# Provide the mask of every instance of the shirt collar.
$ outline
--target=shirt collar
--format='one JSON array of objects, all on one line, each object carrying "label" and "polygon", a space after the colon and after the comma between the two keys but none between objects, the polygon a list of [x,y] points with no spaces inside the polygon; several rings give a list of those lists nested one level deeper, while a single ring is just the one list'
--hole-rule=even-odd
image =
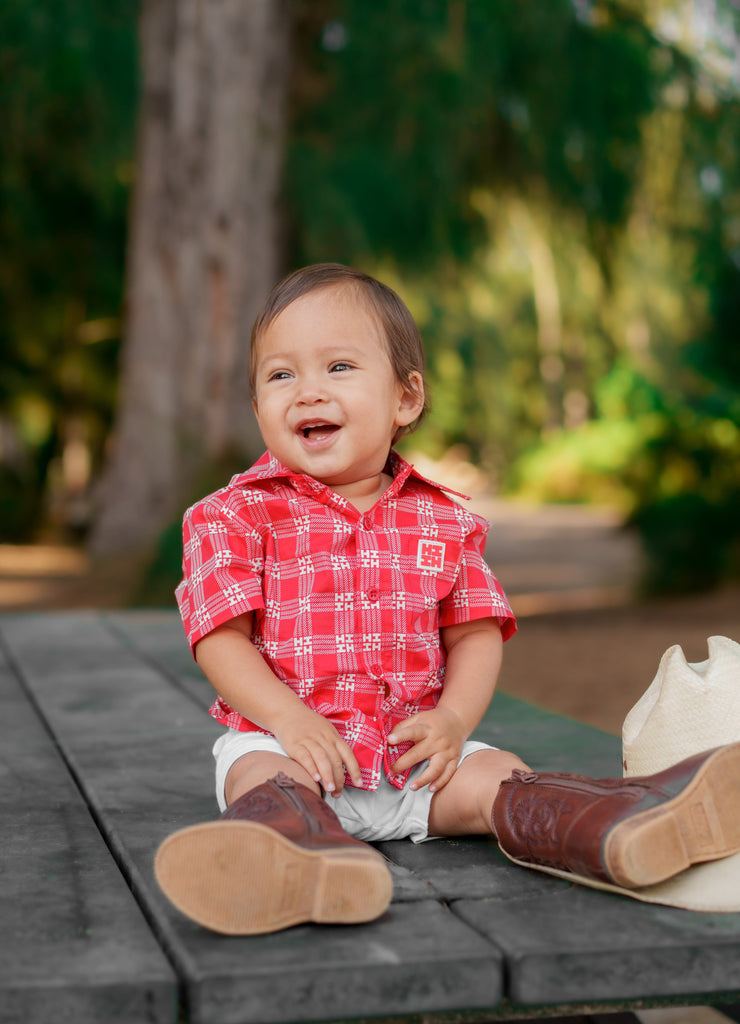
[{"label": "shirt collar", "polygon": [[394,482],[386,493],[395,496],[408,478],[412,478],[420,481],[442,492],[454,495],[465,500],[470,500],[469,496],[430,479],[420,473],[397,452],[392,449],[389,456],[389,466]]},{"label": "shirt collar", "polygon": [[[246,472],[237,475],[231,483],[240,485],[284,478],[288,480],[302,492],[321,490],[332,491],[308,475],[293,472],[267,450]],[[392,498],[397,496],[409,478],[418,480],[439,491],[454,495],[465,500],[470,500],[468,495],[436,482],[422,475],[396,451],[391,449],[387,466],[394,481],[383,497]]]}]

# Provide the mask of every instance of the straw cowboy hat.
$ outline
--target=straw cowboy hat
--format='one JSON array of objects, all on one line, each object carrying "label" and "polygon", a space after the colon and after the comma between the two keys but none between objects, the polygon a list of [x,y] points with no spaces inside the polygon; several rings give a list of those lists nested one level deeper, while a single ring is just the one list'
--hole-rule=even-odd
[{"label": "straw cowboy hat", "polygon": [[622,728],[624,776],[630,776],[654,773],[696,753],[740,740],[740,644],[724,636],[713,636],[708,639],[709,659],[698,663],[688,663],[680,646],[676,645],[668,649],[662,657],[656,676],[651,685],[626,716]]},{"label": "straw cowboy hat", "polygon": [[[709,659],[698,663],[687,663],[680,645],[673,646],[663,655],[655,678],[645,693],[626,716],[623,725],[623,768],[625,777],[649,775],[662,771],[695,754],[740,741],[740,645],[727,637],[713,636],[708,639]],[[637,889],[629,889],[556,869],[530,863],[526,865],[581,884],[619,893],[637,900],[708,912],[740,912],[740,852],[725,858],[695,865],[659,884]]]}]

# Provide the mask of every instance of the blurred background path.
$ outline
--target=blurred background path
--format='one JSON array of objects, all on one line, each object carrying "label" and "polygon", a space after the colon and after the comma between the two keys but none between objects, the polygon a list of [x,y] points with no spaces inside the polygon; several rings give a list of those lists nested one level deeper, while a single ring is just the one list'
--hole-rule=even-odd
[{"label": "blurred background path", "polygon": [[493,524],[486,554],[509,596],[519,619],[519,633],[507,644],[500,686],[506,692],[618,735],[625,715],[653,680],[663,652],[678,643],[691,663],[707,659],[707,637],[722,634],[740,641],[740,586],[726,586],[712,592],[646,601],[639,598],[639,581],[642,562],[638,538],[621,527],[619,517],[611,511],[574,506],[529,507],[513,503],[496,503],[480,509]]}]

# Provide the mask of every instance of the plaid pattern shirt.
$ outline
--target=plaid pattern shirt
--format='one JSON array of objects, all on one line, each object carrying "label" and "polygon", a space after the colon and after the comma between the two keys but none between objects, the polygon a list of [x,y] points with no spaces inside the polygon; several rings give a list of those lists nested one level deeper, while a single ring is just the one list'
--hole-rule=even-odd
[{"label": "plaid pattern shirt", "polygon": [[[389,746],[386,738],[398,722],[436,705],[443,685],[445,658],[439,628],[488,616],[498,619],[505,640],[517,628],[508,601],[482,555],[488,524],[447,496],[441,487],[421,477],[395,451],[389,456],[393,483],[370,510],[362,513],[333,490],[310,477],[290,471],[267,452],[248,472],[234,476],[228,485],[189,508],[184,517],[184,577],[177,590],[178,604],[191,648],[217,626],[240,614],[253,612],[253,642],[271,668],[309,707],[331,721],[354,751],[361,768],[362,788],[376,790],[383,768],[390,782],[400,790],[409,774],[395,775],[389,767],[410,745]],[[218,698],[209,713],[220,722],[236,730],[265,732]]]}]

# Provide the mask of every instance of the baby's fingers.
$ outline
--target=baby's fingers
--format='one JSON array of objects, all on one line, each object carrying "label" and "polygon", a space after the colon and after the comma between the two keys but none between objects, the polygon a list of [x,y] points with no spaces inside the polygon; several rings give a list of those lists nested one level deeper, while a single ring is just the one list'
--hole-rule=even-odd
[{"label": "baby's fingers", "polygon": [[333,792],[336,787],[335,778],[331,757],[323,745],[312,738],[306,738],[294,745],[286,746],[288,755],[299,764],[315,782],[319,783],[327,792]]},{"label": "baby's fingers", "polygon": [[425,754],[425,747],[421,744],[415,744],[393,763],[392,768],[395,773],[400,774],[425,760],[434,752],[430,748]]},{"label": "baby's fingers", "polygon": [[413,743],[417,743],[428,735],[428,729],[424,727],[424,723],[418,721],[418,716],[414,716],[401,722],[394,726],[393,730],[388,736],[388,743],[392,745],[397,745],[408,742]]},{"label": "baby's fingers", "polygon": [[448,783],[456,771],[457,763],[454,759],[446,759],[440,756],[436,756],[431,759],[421,775],[409,785],[412,790],[420,789],[427,784],[431,793],[437,792]]},{"label": "baby's fingers", "polygon": [[314,780],[322,785],[326,792],[337,795],[341,792],[344,782],[344,766],[342,758],[336,749],[330,748],[316,747],[312,752],[316,770],[313,776]]},{"label": "baby's fingers", "polygon": [[361,788],[362,778],[359,763],[353,751],[344,741],[340,741],[339,750],[342,757],[344,768],[355,786]]},{"label": "baby's fingers", "polygon": [[338,737],[327,745],[317,745],[313,750],[313,760],[316,766],[316,770],[312,777],[323,786],[324,790],[334,796],[338,796],[344,788],[345,770],[355,785],[360,786],[362,781],[359,764],[352,750],[344,741]]},{"label": "baby's fingers", "polygon": [[301,744],[288,752],[290,757],[301,766],[314,781],[321,782],[321,773],[316,760],[308,746],[304,744]]}]

